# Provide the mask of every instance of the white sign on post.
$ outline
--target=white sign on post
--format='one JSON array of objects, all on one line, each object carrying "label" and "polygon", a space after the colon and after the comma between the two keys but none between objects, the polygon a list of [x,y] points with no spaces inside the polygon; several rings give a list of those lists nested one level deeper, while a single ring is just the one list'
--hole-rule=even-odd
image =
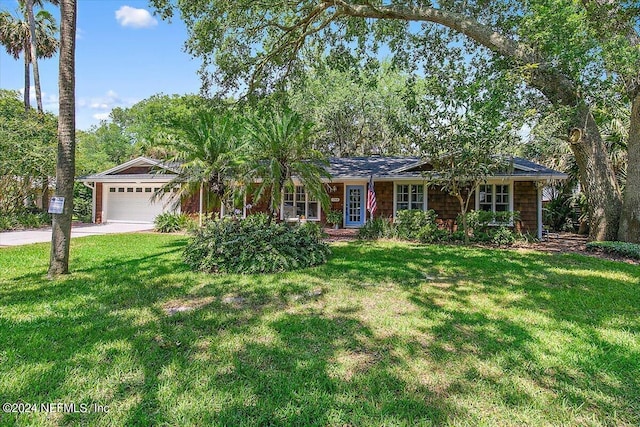
[{"label": "white sign on post", "polygon": [[48,212],[48,213],[55,214],[61,214],[63,213],[65,197],[52,197],[50,201]]}]

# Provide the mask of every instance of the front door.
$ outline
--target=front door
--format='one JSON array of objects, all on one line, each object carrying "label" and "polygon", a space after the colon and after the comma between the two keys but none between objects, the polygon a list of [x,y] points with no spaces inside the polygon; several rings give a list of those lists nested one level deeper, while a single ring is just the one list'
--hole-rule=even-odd
[{"label": "front door", "polygon": [[362,185],[348,185],[346,188],[346,204],[345,225],[348,227],[362,226],[365,221],[365,206],[364,199],[365,187]]}]

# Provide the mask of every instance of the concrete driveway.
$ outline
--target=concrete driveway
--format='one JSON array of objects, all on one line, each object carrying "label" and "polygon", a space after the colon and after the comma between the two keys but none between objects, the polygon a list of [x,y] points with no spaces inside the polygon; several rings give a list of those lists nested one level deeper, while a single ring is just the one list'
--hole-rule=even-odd
[{"label": "concrete driveway", "polygon": [[[144,224],[134,223],[110,223],[106,224],[73,224],[71,236],[73,238],[94,235],[126,233],[153,230],[153,224],[148,223]],[[0,247],[15,246],[34,243],[51,242],[51,228],[45,229],[3,232],[0,232]]]}]

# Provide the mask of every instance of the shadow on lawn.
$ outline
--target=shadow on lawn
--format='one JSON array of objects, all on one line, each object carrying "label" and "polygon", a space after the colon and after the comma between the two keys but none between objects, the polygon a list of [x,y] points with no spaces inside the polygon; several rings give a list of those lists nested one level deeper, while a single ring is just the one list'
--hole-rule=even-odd
[{"label": "shadow on lawn", "polygon": [[[35,302],[43,310],[27,319],[0,320],[1,339],[0,367],[19,371],[20,383],[2,393],[5,401],[104,403],[113,406],[110,414],[63,414],[60,424],[84,422],[120,425],[251,425],[444,424],[453,420],[468,422],[481,421],[482,417],[459,404],[459,398],[473,398],[474,393],[488,391],[507,406],[541,406],[534,389],[523,389],[518,380],[528,381],[605,424],[607,414],[616,413],[623,424],[638,422],[640,355],[601,337],[598,327],[605,326],[622,331],[630,325],[636,327],[640,295],[632,266],[602,262],[600,270],[592,270],[587,284],[580,257],[445,247],[398,246],[393,249],[357,243],[334,247],[333,259],[324,267],[310,269],[288,282],[281,275],[210,277],[189,272],[180,259],[183,241],[169,244],[162,252],[127,258],[114,258],[80,267],[71,277],[52,283],[35,274],[15,279],[38,284],[27,290],[10,287],[0,294],[0,303],[9,309]],[[355,303],[324,311],[323,300],[329,297],[336,279],[344,283],[357,295],[386,286],[417,309],[419,321],[415,334],[379,336],[361,316],[365,308]],[[580,347],[565,361],[524,322],[513,317],[519,311],[534,313],[558,323],[563,330],[552,330],[570,343],[574,340],[586,348],[587,357],[580,357]],[[209,297],[201,308],[168,316],[162,307],[168,300]],[[409,378],[419,362],[427,362],[447,379],[440,383]],[[292,301],[291,296],[307,291],[314,279],[327,284],[326,293],[313,300]],[[633,279],[627,281],[607,278],[614,267]],[[551,368],[541,366],[540,355],[559,359]],[[476,303],[479,296],[498,309],[486,312]],[[223,302],[228,294],[242,297],[237,305]],[[489,373],[477,367],[484,362],[496,367]],[[23,415],[19,422],[26,424],[33,419]],[[538,347],[549,346],[547,354]],[[611,323],[618,316],[625,321]]]},{"label": "shadow on lawn", "polygon": [[[541,253],[430,246],[399,247],[395,250],[360,244],[358,259],[341,257],[342,249],[336,250],[340,270],[345,270],[344,279],[356,290],[390,282],[398,282],[431,326],[421,329],[435,338],[431,344],[413,349],[411,353],[426,352],[436,361],[446,362],[453,357],[470,356],[484,367],[488,362],[503,375],[483,372],[472,366],[467,369],[466,380],[458,380],[458,387],[466,388],[478,381],[488,382],[505,403],[521,405],[533,402],[535,390],[546,390],[578,411],[584,410],[587,416],[605,423],[623,424],[640,422],[640,351],[623,344],[625,340],[634,340],[640,330],[640,272],[636,266],[608,261],[598,261],[578,255],[552,255]],[[523,388],[521,382],[535,385]]]}]

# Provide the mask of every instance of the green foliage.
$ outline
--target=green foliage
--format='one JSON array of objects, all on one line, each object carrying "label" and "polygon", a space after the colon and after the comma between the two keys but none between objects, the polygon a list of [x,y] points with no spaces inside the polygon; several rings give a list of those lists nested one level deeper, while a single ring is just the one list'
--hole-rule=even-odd
[{"label": "green foliage", "polygon": [[154,230],[161,233],[169,233],[194,229],[195,227],[195,221],[189,216],[183,213],[174,213],[166,212],[157,216],[154,221]]},{"label": "green foliage", "polygon": [[293,85],[288,97],[292,108],[317,125],[319,131],[313,135],[313,146],[327,155],[340,157],[369,155],[373,153],[380,155],[418,155],[409,134],[402,125],[410,115],[408,103],[415,81],[408,73],[401,72],[388,61],[381,64],[372,60],[369,67],[362,67],[355,63],[346,67],[336,61],[338,53],[332,52],[329,56],[318,62],[306,73],[300,77],[301,83]]},{"label": "green foliage", "polygon": [[327,223],[334,225],[341,225],[343,220],[343,215],[342,211],[336,210],[331,210],[327,212],[326,213],[326,219]]},{"label": "green foliage", "polygon": [[[507,224],[508,225],[514,224],[521,217],[518,211],[502,211],[497,212],[478,210],[469,212],[466,214],[468,226],[473,233],[479,232],[483,232],[485,233],[499,226]],[[458,225],[462,223],[462,216],[459,214],[457,221]]]},{"label": "green foliage", "polygon": [[587,250],[594,251],[601,251],[621,256],[640,260],[640,244],[616,241],[593,241],[587,243]]},{"label": "green foliage", "polygon": [[377,217],[368,221],[361,227],[357,231],[357,238],[363,240],[375,240],[385,238],[395,238],[397,235],[396,228],[392,220],[388,218]]},{"label": "green foliage", "polygon": [[491,237],[491,241],[495,244],[499,246],[507,246],[511,245],[516,241],[516,237],[513,231],[509,228],[503,226],[499,226],[492,234]]},{"label": "green foliage", "polygon": [[435,221],[437,216],[436,212],[433,210],[424,211],[420,210],[401,210],[397,212],[395,224],[397,237],[401,239],[412,240],[421,240],[419,236],[423,236],[423,238],[433,233],[438,228]]},{"label": "green foliage", "polygon": [[[463,230],[459,230],[453,233],[439,227],[436,222],[437,214],[432,210],[425,211],[415,210],[402,210],[397,213],[396,222],[383,218],[376,218],[368,222],[358,230],[357,237],[362,240],[397,239],[427,243],[465,242],[465,235]],[[467,215],[473,233],[468,242],[483,243],[489,243],[500,246],[509,246],[525,237],[504,225],[518,218],[518,212],[499,212],[495,213],[484,211],[471,211]]]},{"label": "green foliage", "polygon": [[51,224],[51,215],[43,212],[33,212],[24,211],[17,213],[15,212],[7,214],[0,214],[0,231],[26,229],[35,229],[44,227]]},{"label": "green foliage", "polygon": [[266,214],[255,214],[244,219],[236,220],[227,218],[208,221],[203,228],[195,230],[193,237],[184,251],[185,262],[194,270],[217,273],[239,273],[243,274],[268,273],[293,270],[317,265],[325,263],[330,252],[329,246],[321,240],[321,228],[316,224],[308,222],[297,226],[273,222]]},{"label": "green foliage", "polygon": [[32,202],[38,197],[45,182],[51,177],[55,175],[55,170],[57,135],[57,118],[51,114],[38,114],[33,110],[25,111],[16,92],[0,90],[0,213],[19,213],[23,211],[25,200]]},{"label": "green foliage", "polygon": [[299,114],[287,108],[272,113],[263,110],[249,120],[247,127],[250,140],[249,167],[247,178],[257,183],[253,195],[255,201],[266,199],[272,213],[279,212],[284,191],[293,187],[293,176],[297,178],[304,187],[306,192],[319,201],[325,211],[329,205],[329,198],[322,179],[330,177],[325,168],[327,162],[325,156],[310,145],[314,128],[313,124],[307,121]]},{"label": "green foliage", "polygon": [[199,192],[202,186],[217,200],[213,201],[219,206],[223,203],[233,199],[244,188],[239,188],[241,170],[246,160],[245,156],[246,150],[243,139],[243,124],[241,118],[235,116],[231,110],[225,111],[220,111],[212,109],[203,109],[194,113],[192,117],[184,121],[175,119],[173,138],[170,143],[161,145],[175,154],[167,160],[180,165],[176,167],[177,176],[163,187],[167,190],[178,188],[175,199],[176,203],[183,197]]},{"label": "green foliage", "polygon": [[92,221],[92,212],[93,208],[92,201],[92,190],[79,182],[74,182],[73,216],[82,222],[89,223]]}]

